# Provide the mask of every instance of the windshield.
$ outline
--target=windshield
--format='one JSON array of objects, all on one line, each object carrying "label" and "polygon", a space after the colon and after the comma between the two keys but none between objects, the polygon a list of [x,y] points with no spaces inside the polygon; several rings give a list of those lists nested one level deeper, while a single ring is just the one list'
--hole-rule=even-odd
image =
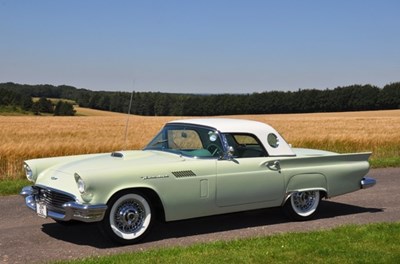
[{"label": "windshield", "polygon": [[150,143],[145,148],[145,150],[155,150],[166,151],[193,157],[206,158],[221,157],[223,154],[223,149],[218,132],[212,129],[208,128],[186,125],[171,124],[164,127]]}]

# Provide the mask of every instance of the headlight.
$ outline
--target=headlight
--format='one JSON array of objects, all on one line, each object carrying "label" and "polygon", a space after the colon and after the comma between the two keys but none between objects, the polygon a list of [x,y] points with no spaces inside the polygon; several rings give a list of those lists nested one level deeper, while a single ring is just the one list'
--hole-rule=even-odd
[{"label": "headlight", "polygon": [[85,182],[80,176],[79,174],[75,173],[74,175],[78,190],[79,191],[84,202],[88,203],[92,200],[93,196],[94,195],[90,192],[88,192],[86,183]]},{"label": "headlight", "polygon": [[33,177],[33,173],[31,167],[30,169],[29,165],[25,164],[24,165],[25,174],[28,180],[33,182],[34,181]]},{"label": "headlight", "polygon": [[76,173],[75,174],[75,179],[77,184],[78,190],[81,194],[84,194],[86,191],[86,187],[85,183],[81,177]]}]

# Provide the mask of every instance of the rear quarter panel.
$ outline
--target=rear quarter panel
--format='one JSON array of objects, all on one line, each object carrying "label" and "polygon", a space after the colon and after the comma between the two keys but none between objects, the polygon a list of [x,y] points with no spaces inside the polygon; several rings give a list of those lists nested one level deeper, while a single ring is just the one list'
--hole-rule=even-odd
[{"label": "rear quarter panel", "polygon": [[286,183],[286,189],[287,193],[299,190],[310,189],[315,189],[326,190],[327,197],[332,197],[355,191],[360,189],[360,182],[364,176],[368,173],[370,167],[368,161],[368,159],[371,153],[357,153],[353,154],[336,154],[314,157],[306,157],[290,158],[281,160],[281,167],[285,177]]}]

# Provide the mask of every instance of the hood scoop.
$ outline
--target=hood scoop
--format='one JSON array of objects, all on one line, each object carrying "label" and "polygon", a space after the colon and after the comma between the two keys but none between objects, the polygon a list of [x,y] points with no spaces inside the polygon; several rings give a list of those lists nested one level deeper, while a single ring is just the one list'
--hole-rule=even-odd
[{"label": "hood scoop", "polygon": [[112,152],[111,155],[113,157],[123,158],[125,156],[120,152]]}]

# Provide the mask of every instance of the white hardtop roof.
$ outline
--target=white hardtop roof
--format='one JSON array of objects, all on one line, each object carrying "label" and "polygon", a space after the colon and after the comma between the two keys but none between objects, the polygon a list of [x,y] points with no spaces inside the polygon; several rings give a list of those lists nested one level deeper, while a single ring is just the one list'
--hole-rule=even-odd
[{"label": "white hardtop roof", "polygon": [[273,130],[273,128],[267,124],[256,121],[240,119],[220,118],[206,118],[202,119],[189,119],[175,120],[168,123],[179,123],[192,124],[204,126],[212,127],[224,133],[231,132],[249,132],[253,130],[262,130],[264,131],[269,130]]},{"label": "white hardtop roof", "polygon": [[[291,148],[277,131],[269,125],[261,122],[249,120],[240,119],[222,118],[200,118],[198,119],[185,119],[168,122],[169,124],[178,123],[198,125],[202,126],[206,126],[214,128],[222,133],[247,133],[256,135],[268,152],[270,156],[294,156],[295,154]],[[279,141],[279,146],[274,148],[268,144],[267,136],[272,133],[276,135]]]}]

